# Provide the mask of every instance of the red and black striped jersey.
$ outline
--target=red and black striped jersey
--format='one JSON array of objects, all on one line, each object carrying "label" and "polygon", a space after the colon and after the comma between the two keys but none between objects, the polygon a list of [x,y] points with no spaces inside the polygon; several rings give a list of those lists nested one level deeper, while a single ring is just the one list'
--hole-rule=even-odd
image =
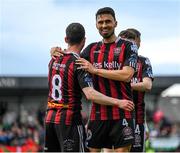
[{"label": "red and black striped jersey", "polygon": [[[129,66],[134,68],[136,67],[137,59],[137,45],[132,42],[118,38],[115,42],[111,43],[107,43],[99,42],[93,43],[86,47],[81,54],[81,56],[91,62],[95,67],[100,69],[115,70],[120,70],[125,66]],[[128,83],[104,78],[97,75],[93,75],[93,80],[94,88],[98,91],[108,96],[119,99],[125,99],[132,100],[132,92],[130,84],[130,82]],[[132,118],[132,112],[126,111],[115,106],[110,106],[100,105],[93,102],[92,107],[90,118],[90,120],[113,120],[125,118]]]},{"label": "red and black striped jersey", "polygon": [[81,69],[78,69],[78,65],[75,64],[75,60],[80,56],[78,54],[70,52],[66,52],[68,53],[63,56],[55,59],[51,59],[49,66],[48,83],[49,87],[48,102],[46,118],[45,120],[47,124],[48,122],[55,123],[59,124],[58,123],[62,122],[67,125],[69,125],[75,122],[76,123],[81,122],[81,107],[82,89],[85,87],[89,87],[93,85],[91,76],[85,71]]},{"label": "red and black striped jersey", "polygon": [[[153,76],[152,67],[149,59],[145,57],[139,55],[138,58],[138,60],[136,70],[134,75],[131,81],[131,82],[136,83],[142,82],[144,77],[148,77],[152,79],[153,81]],[[133,100],[135,104],[136,123],[139,124],[143,124],[145,120],[145,101],[144,103],[145,92],[137,91],[134,90],[133,93]]]}]

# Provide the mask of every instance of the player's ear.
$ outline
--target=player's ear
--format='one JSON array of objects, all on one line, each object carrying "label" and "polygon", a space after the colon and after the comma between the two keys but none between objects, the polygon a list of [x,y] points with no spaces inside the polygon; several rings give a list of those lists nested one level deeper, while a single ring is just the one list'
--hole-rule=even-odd
[{"label": "player's ear", "polygon": [[85,36],[81,42],[82,46],[82,48],[83,48],[85,44],[86,38]]},{"label": "player's ear", "polygon": [[117,27],[118,22],[116,20],[115,23],[115,27]]},{"label": "player's ear", "polygon": [[67,44],[69,42],[67,37],[64,38],[64,39]]},{"label": "player's ear", "polygon": [[84,37],[83,41],[85,44],[86,40],[86,37]]}]

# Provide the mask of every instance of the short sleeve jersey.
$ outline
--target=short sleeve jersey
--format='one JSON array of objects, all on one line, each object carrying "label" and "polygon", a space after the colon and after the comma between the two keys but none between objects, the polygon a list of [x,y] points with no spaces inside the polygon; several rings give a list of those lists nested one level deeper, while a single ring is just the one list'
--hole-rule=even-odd
[{"label": "short sleeve jersey", "polygon": [[[149,59],[145,57],[139,55],[138,58],[137,67],[134,75],[131,81],[134,83],[138,83],[143,81],[143,78],[147,77],[152,79],[153,81],[153,73],[151,64]],[[136,123],[139,124],[143,124],[145,119],[145,101],[144,103],[145,92],[135,91],[134,89],[133,94],[133,100],[135,104],[136,119]]]},{"label": "short sleeve jersey", "polygon": [[86,87],[90,87],[93,86],[92,81],[90,74],[85,71],[81,69],[78,69],[78,65],[75,64],[75,60],[80,56],[78,54],[70,52],[66,54],[62,57],[55,59],[51,59],[49,66],[48,84],[49,86],[48,103],[54,105],[54,107],[53,108],[48,105],[47,110],[46,118],[46,122],[58,123],[62,122],[68,125],[72,124],[72,122],[79,122],[81,121],[81,117],[80,110],[81,112],[81,107],[82,89]]},{"label": "short sleeve jersey", "polygon": [[[132,42],[119,38],[115,41],[115,42],[107,44],[102,42],[96,42],[91,44],[85,48],[81,54],[81,58],[82,57],[91,62],[95,67],[99,69],[116,70],[121,70],[125,66],[129,66],[135,69],[137,61],[137,45]],[[98,91],[108,96],[115,98],[132,100],[132,92],[131,87],[129,81],[128,83],[104,78],[96,75],[93,75],[93,80],[94,88]],[[113,120],[125,118],[132,118],[132,112],[125,111],[121,109],[116,106],[109,106],[101,105],[94,103],[93,102],[90,118],[90,120]]]}]

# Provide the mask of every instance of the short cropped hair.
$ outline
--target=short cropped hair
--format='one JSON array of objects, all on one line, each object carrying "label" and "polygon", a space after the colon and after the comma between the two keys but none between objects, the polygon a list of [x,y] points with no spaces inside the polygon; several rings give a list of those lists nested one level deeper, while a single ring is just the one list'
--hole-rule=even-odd
[{"label": "short cropped hair", "polygon": [[70,23],[66,29],[66,36],[68,40],[68,43],[71,45],[77,44],[81,42],[85,36],[85,30],[83,26],[84,25],[82,25],[79,23],[71,23],[71,25]]},{"label": "short cropped hair", "polygon": [[126,30],[124,30],[120,32],[118,36],[123,37],[121,38],[131,39],[135,40],[136,36],[136,34],[132,31]]},{"label": "short cropped hair", "polygon": [[116,20],[115,13],[113,9],[109,7],[103,7],[105,8],[101,8],[97,11],[96,16],[96,20],[97,18],[97,16],[103,14],[109,14],[113,16],[114,20]]},{"label": "short cropped hair", "polygon": [[127,31],[130,31],[136,34],[136,37],[139,38],[141,37],[141,33],[136,29],[132,28],[128,28]]}]

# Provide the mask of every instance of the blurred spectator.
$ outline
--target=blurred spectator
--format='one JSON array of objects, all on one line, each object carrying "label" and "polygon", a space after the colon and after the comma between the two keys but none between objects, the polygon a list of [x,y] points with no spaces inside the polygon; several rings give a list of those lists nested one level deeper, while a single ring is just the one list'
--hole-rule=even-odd
[{"label": "blurred spectator", "polygon": [[155,130],[153,134],[154,134],[153,136],[163,137],[167,137],[171,135],[173,127],[173,123],[167,118],[165,117],[163,112],[161,110],[157,110],[154,114],[153,117],[154,127],[155,129],[153,130]]},{"label": "blurred spectator", "polygon": [[13,152],[18,152],[16,151],[23,152],[21,151],[29,152],[33,152],[42,151],[42,150],[44,143],[44,130],[43,123],[40,119],[40,116],[43,119],[45,113],[41,109],[41,113],[37,111],[36,113],[26,110],[24,107],[20,113],[19,112],[20,115],[18,120],[18,112],[7,111],[7,110],[2,113],[1,114],[0,131],[0,152],[8,151]]}]

